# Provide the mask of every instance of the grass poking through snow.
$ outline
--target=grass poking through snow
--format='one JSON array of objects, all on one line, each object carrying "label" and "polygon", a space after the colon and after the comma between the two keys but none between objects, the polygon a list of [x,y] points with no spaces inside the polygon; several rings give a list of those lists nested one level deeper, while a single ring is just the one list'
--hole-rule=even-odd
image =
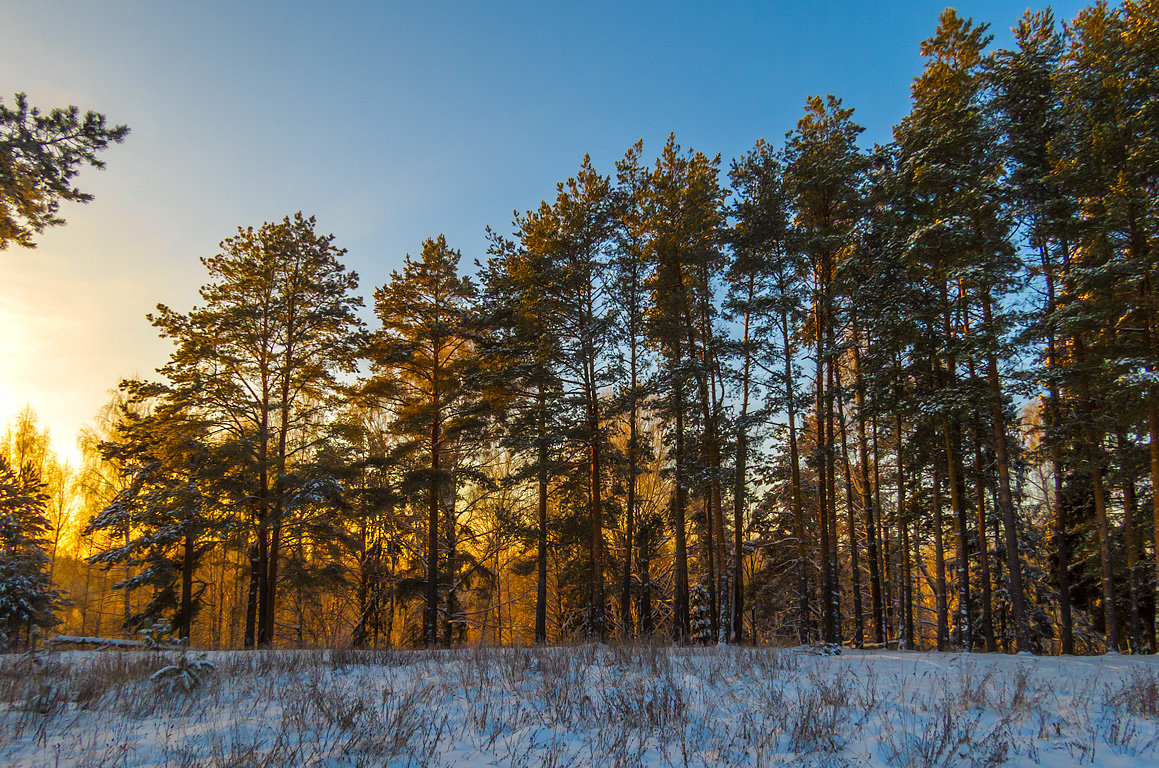
[{"label": "grass poking through snow", "polygon": [[[824,657],[801,651],[718,647],[686,650],[652,646],[583,646],[566,648],[460,650],[447,652],[297,651],[208,654],[213,668],[172,652],[65,652],[38,657],[0,656],[0,766],[50,766],[361,766],[606,766],[636,768],[667,766],[844,766],[931,767],[1022,765],[1146,766],[1159,764],[1159,663],[1147,657],[1053,658],[883,652]],[[196,670],[196,683],[173,684],[180,671],[154,676],[166,667]]]}]

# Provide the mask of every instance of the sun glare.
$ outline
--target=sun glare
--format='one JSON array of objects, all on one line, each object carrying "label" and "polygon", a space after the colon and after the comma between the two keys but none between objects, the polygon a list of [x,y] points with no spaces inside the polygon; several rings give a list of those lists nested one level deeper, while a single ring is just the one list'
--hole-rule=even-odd
[{"label": "sun glare", "polygon": [[16,394],[11,391],[7,382],[0,380],[0,424],[5,424],[11,420],[17,413],[24,403],[21,400]]}]

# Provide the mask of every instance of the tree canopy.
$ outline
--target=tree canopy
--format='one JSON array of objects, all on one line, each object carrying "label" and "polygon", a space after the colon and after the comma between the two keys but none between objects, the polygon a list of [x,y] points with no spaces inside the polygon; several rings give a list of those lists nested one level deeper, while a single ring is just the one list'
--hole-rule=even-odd
[{"label": "tree canopy", "polygon": [[35,248],[34,236],[42,233],[48,227],[66,223],[59,213],[61,201],[87,203],[93,198],[74,185],[74,180],[84,167],[105,168],[105,163],[97,156],[112,143],[121,143],[130,131],[126,125],[109,125],[104,114],[90,110],[83,113],[75,106],[52,109],[46,113],[29,104],[25,93],[16,93],[12,107],[0,100],[0,251],[12,244]]}]

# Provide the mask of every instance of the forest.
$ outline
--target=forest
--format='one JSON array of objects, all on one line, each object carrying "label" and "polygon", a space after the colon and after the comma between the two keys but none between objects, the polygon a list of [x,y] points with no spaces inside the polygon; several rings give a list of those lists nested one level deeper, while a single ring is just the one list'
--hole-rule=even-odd
[{"label": "forest", "polygon": [[891,143],[864,148],[854,109],[835,96],[809,97],[795,128],[731,161],[677,144],[630,146],[611,169],[586,159],[537,209],[515,213],[510,226],[488,231],[488,252],[465,255],[436,234],[375,286],[368,308],[342,251],[307,213],[236,230],[205,258],[199,304],[186,310],[159,304],[148,320],[172,350],[154,377],[123,381],[82,441],[82,464],[63,463],[28,408],[0,434],[0,649],[20,650],[56,635],[111,638],[172,637],[202,648],[490,646],[645,640],[1078,654],[1155,652],[1159,586],[1159,128],[1159,1],[1092,4],[1068,22],[1040,10],[1018,20],[1011,49],[993,48],[989,27],[946,9],[921,49],[925,64]]}]

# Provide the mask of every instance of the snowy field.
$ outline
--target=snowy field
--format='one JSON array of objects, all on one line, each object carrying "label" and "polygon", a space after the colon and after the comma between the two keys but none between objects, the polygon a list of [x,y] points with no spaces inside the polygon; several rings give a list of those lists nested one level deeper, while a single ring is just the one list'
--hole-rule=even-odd
[{"label": "snowy field", "polygon": [[39,658],[0,655],[0,766],[18,766],[602,766],[1099,766],[1107,768],[1159,765],[1159,659],[1138,657],[1050,658],[893,652],[847,652],[839,656],[817,656],[801,650],[579,646],[574,648],[393,652],[314,651],[208,654],[213,670],[197,664],[200,653],[62,652]]}]

